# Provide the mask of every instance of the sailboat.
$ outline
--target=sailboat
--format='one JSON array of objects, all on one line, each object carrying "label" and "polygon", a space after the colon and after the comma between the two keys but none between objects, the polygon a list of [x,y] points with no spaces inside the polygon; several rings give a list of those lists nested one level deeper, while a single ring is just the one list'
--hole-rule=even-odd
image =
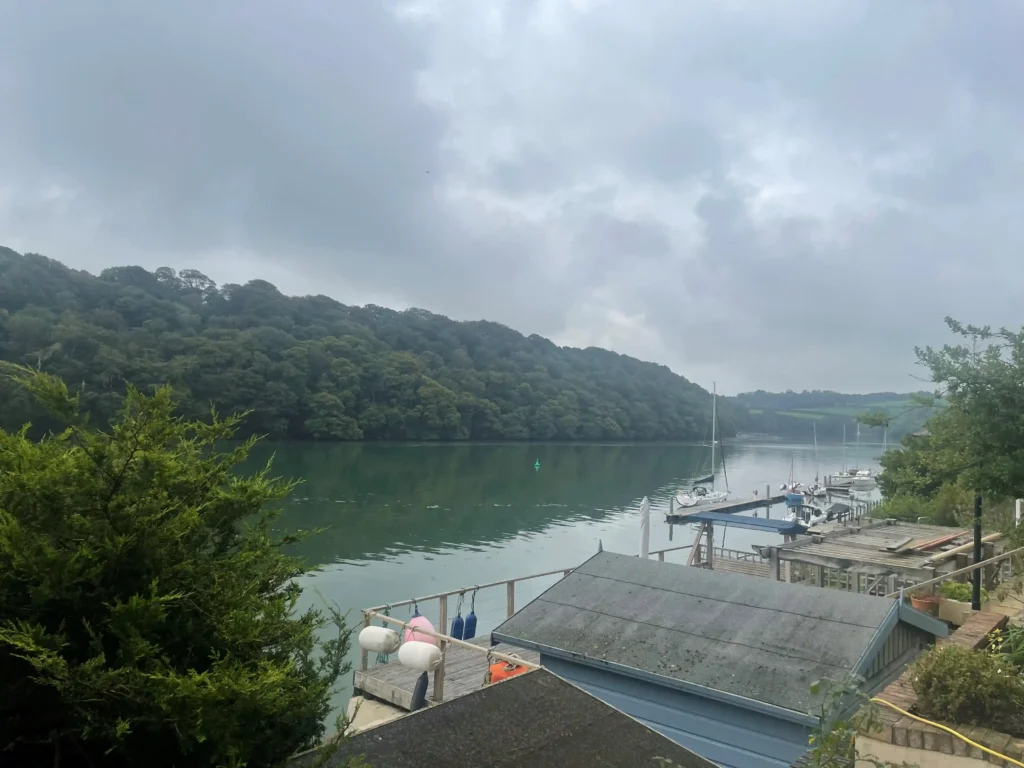
[{"label": "sailboat", "polygon": [[815,462],[815,469],[816,473],[813,485],[805,491],[805,495],[813,497],[822,497],[826,496],[827,492],[826,488],[820,484],[819,477],[819,462],[818,447],[816,435],[816,422],[812,422],[814,438]]},{"label": "sailboat", "polygon": [[[711,462],[709,466],[699,461],[695,466],[693,476],[691,482],[694,485],[713,482],[716,468],[714,462],[714,447],[712,444],[712,453]],[[702,446],[707,444],[703,441],[708,437],[706,431],[702,439]]]},{"label": "sailboat", "polygon": [[713,383],[712,421],[711,462],[710,489],[699,485],[695,486],[689,491],[678,490],[675,502],[682,507],[691,507],[701,504],[705,504],[723,501],[728,498],[728,488],[724,491],[718,491],[714,490],[715,452],[717,433],[717,403],[716,384]]},{"label": "sailboat", "polygon": [[791,456],[791,466],[788,481],[780,485],[780,490],[795,492],[800,488],[802,484],[795,481],[795,452]]},{"label": "sailboat", "polygon": [[[827,483],[831,487],[842,489],[861,488],[874,486],[875,482],[870,469],[860,469],[856,467],[846,468],[846,430],[844,425],[843,433],[844,437],[844,469],[830,476]],[[857,427],[857,445],[856,454],[859,467],[860,445],[860,423]]]}]

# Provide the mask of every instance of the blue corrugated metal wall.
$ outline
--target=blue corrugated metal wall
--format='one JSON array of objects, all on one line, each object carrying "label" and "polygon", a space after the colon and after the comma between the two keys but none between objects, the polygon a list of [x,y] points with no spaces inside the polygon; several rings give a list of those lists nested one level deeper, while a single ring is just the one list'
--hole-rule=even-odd
[{"label": "blue corrugated metal wall", "polygon": [[540,663],[554,673],[580,686],[598,698],[637,719],[676,742],[725,768],[787,768],[808,749],[809,728],[791,722],[614,673],[542,655]]}]

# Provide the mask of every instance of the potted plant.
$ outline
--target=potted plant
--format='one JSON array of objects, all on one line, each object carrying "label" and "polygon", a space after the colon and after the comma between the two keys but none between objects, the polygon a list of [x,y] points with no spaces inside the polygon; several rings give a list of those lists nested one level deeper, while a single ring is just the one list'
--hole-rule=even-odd
[{"label": "potted plant", "polygon": [[929,589],[920,589],[910,593],[911,604],[913,608],[922,612],[935,615],[938,611],[941,597]]},{"label": "potted plant", "polygon": [[[960,627],[970,615],[972,610],[972,599],[973,589],[971,584],[964,582],[947,581],[943,583],[940,588],[941,601],[938,615],[940,619]],[[988,600],[988,592],[983,588],[981,594],[982,603]]]}]

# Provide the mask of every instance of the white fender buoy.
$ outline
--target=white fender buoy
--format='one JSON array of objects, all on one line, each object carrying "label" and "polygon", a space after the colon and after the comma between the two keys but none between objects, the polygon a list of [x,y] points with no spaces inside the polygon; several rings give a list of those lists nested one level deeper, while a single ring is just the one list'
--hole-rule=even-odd
[{"label": "white fender buoy", "polygon": [[378,626],[368,626],[360,631],[358,640],[360,648],[365,651],[388,655],[392,654],[399,649],[401,639],[399,633],[389,628]]},{"label": "white fender buoy", "polygon": [[435,670],[441,661],[441,652],[436,644],[417,641],[407,641],[400,646],[398,653],[399,661],[404,666],[417,670],[427,672]]}]

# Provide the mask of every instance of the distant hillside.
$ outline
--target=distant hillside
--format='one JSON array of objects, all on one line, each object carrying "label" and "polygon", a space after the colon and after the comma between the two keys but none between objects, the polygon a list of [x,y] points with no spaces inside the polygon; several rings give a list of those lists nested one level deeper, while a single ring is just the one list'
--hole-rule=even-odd
[{"label": "distant hillside", "polygon": [[[539,336],[527,336],[492,322],[459,322],[419,309],[397,312],[376,306],[348,307],[324,296],[287,297],[265,280],[219,286],[196,270],[113,267],[95,276],[44,257],[0,248],[0,360],[33,365],[59,375],[82,394],[83,404],[99,422],[111,418],[126,381],[146,390],[166,382],[173,386],[183,415],[202,416],[214,405],[220,413],[251,410],[245,431],[281,438],[361,440],[702,440],[709,430],[711,394],[665,367],[599,349],[562,348]],[[0,427],[14,430],[27,421],[49,425],[19,388],[0,378]],[[737,423],[727,403],[719,414],[722,435],[734,435]]]},{"label": "distant hillside", "polygon": [[[829,391],[814,391],[771,393],[760,390],[730,398],[736,407],[739,431],[750,433],[763,433],[787,438],[805,440],[816,428],[819,441],[838,441],[842,439],[844,425],[849,439],[856,434],[857,417],[867,413],[884,413],[891,418],[888,430],[889,442],[897,441],[905,434],[919,430],[936,409],[920,407],[912,398],[916,395],[927,395],[927,392],[909,393],[886,392],[867,394],[846,394]],[[861,426],[862,441],[882,441],[883,429]]]}]

